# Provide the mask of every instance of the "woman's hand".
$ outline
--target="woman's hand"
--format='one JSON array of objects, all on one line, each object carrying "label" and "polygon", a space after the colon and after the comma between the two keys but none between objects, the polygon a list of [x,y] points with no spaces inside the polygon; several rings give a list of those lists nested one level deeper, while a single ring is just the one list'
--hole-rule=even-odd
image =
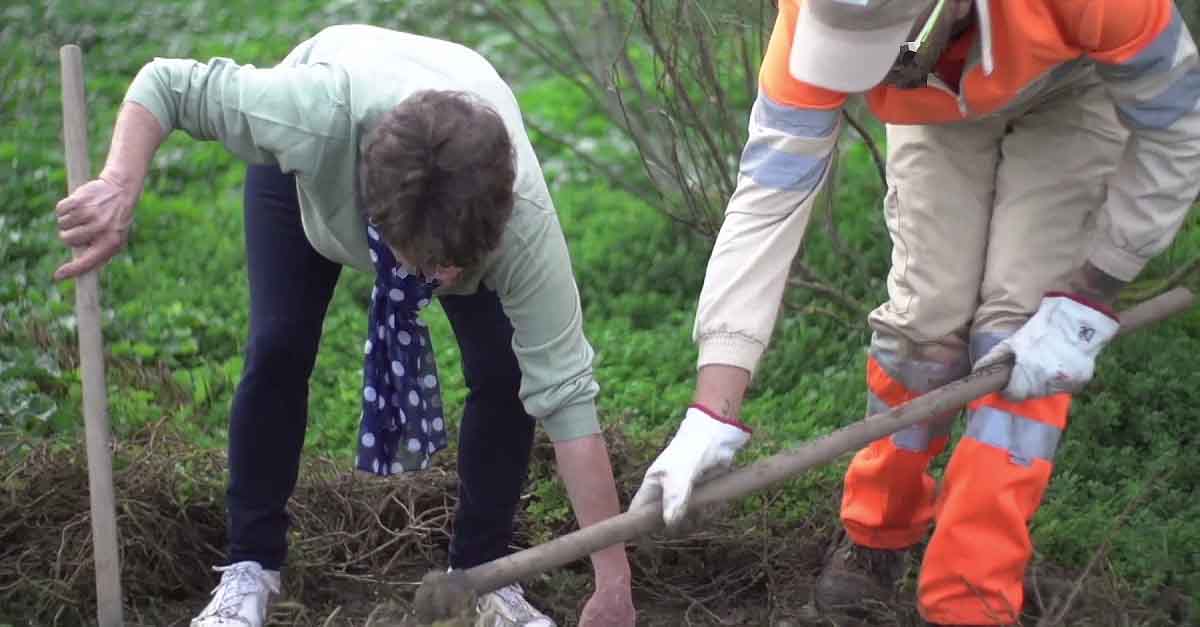
[{"label": "woman's hand", "polygon": [[101,266],[115,255],[125,246],[133,217],[133,208],[141,192],[140,185],[135,189],[120,184],[113,178],[102,173],[98,178],[78,187],[72,194],[58,203],[55,210],[60,239],[76,250],[75,258],[57,269],[54,275],[54,280],[62,280],[74,277]]},{"label": "woman's hand", "polygon": [[635,627],[636,613],[632,600],[631,587],[628,577],[608,581],[597,579],[596,590],[584,607],[580,616],[579,627]]}]

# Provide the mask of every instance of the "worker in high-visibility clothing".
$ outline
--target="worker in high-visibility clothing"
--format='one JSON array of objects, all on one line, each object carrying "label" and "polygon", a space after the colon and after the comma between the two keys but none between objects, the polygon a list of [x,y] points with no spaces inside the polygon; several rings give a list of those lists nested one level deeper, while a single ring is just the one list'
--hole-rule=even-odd
[{"label": "worker in high-visibility clothing", "polygon": [[945,448],[956,411],[873,443],[855,455],[846,474],[841,513],[846,539],[832,551],[815,593],[821,608],[853,607],[868,599],[890,599],[907,563],[907,552],[933,529],[918,578],[918,608],[934,624],[1014,624],[1024,602],[1022,581],[1032,550],[1028,526],[1046,490],[1072,397],[1092,376],[1096,357],[1119,327],[1111,306],[1118,291],[1174,239],[1200,186],[1200,68],[1193,40],[1171,0],[782,0],[763,64],[737,182],[707,268],[694,328],[699,370],[694,399],[671,442],[650,467],[631,507],[661,500],[668,526],[683,518],[693,483],[715,467],[726,466],[751,435],[739,416],[743,396],[770,338],[789,269],[809,221],[814,195],[828,176],[847,94],[859,93],[887,129],[887,191],[883,206],[892,246],[887,301],[868,315],[872,336],[867,367],[867,413],[880,412],[1012,354],[1015,368],[1005,390],[969,404],[965,434],[954,450],[939,490],[927,467]]}]

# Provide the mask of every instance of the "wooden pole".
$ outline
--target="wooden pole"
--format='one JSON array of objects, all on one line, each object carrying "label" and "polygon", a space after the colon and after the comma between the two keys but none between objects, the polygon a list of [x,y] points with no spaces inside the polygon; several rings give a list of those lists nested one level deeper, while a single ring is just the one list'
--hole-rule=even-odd
[{"label": "wooden pole", "polygon": [[[96,577],[98,623],[100,627],[120,627],[123,623],[118,546],[111,455],[109,447],[109,425],[103,355],[98,268],[76,278],[76,315],[81,367],[93,545]],[[67,169],[68,195],[90,179],[88,150],[86,101],[81,48],[71,43],[60,48],[64,142]]]},{"label": "wooden pole", "polygon": [[[855,422],[807,443],[768,457],[697,486],[689,507],[698,508],[739,498],[798,475],[812,468],[827,464],[876,440],[970,402],[989,393],[1003,390],[1013,367],[1011,357],[1007,362],[992,365],[889,410]],[[432,573],[417,591],[418,609],[425,614],[441,612],[439,608],[427,608],[430,599],[440,598],[439,591],[452,586],[465,587],[471,592],[481,595],[553,568],[560,567],[604,548],[658,530],[664,526],[660,505],[653,504],[612,517],[547,542],[471,568],[451,573]],[[1177,288],[1120,313],[1119,335],[1123,336],[1190,308],[1195,297],[1187,288]]]}]

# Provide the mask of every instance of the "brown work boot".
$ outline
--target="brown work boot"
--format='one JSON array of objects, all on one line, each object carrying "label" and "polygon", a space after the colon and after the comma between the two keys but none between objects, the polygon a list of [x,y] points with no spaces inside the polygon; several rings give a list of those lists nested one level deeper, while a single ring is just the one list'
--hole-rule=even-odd
[{"label": "brown work boot", "polygon": [[896,585],[904,575],[907,565],[908,549],[873,549],[856,544],[844,533],[842,540],[832,552],[817,582],[814,595],[817,608],[823,612],[838,612],[848,614],[862,614],[870,602],[887,603],[894,599]]}]

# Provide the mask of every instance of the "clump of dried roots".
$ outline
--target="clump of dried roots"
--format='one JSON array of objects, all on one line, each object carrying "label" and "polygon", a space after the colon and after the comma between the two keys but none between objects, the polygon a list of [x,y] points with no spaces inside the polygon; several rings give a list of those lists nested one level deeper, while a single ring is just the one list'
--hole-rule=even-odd
[{"label": "clump of dried roots", "polygon": [[[274,608],[271,623],[319,627],[429,627],[416,618],[412,601],[423,574],[444,570],[458,487],[451,454],[443,454],[430,471],[384,479],[350,472],[347,464],[318,460],[306,463],[289,507],[293,524],[283,597]],[[825,624],[920,625],[909,579],[898,603],[865,609],[866,619],[849,621],[810,616],[810,592],[837,532],[837,486],[830,486],[828,499],[808,500],[805,513],[786,515],[796,491],[781,487],[750,497],[756,501],[707,519],[687,536],[656,535],[633,542],[629,547],[640,626]],[[114,474],[127,626],[183,624],[206,602],[216,577],[209,567],[222,562],[225,542],[225,459],[219,451],[201,450],[164,428],[152,428],[133,437],[123,437],[114,450]],[[73,625],[89,623],[96,609],[86,464],[82,443],[66,443],[28,442],[21,453],[0,458],[0,609],[19,624]],[[1063,624],[1190,624],[1187,595],[1167,590],[1150,606],[1137,603],[1107,568],[1096,568],[1076,590],[1074,574],[1040,562],[1033,567],[1036,588],[1025,608],[1032,618],[1054,606],[1069,590],[1076,593]],[[523,583],[530,600],[565,627],[573,625],[592,588],[590,564],[584,559]],[[624,439],[619,422],[605,432],[623,502],[628,502],[661,443],[642,442],[636,446]],[[548,515],[537,490],[523,497],[515,541],[521,547],[574,530],[571,516]],[[529,486],[554,480],[553,447],[542,439],[534,448]],[[442,625],[465,627],[471,618],[462,614]]]}]

